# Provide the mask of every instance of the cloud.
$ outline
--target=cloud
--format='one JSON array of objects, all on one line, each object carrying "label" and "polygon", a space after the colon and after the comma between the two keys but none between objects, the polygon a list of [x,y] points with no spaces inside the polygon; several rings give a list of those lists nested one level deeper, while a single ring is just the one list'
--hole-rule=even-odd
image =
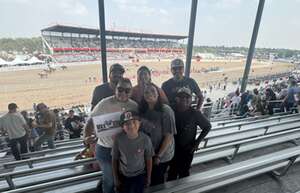
[{"label": "cloud", "polygon": [[132,13],[141,14],[148,16],[155,15],[167,16],[169,14],[167,10],[165,9],[160,8],[158,9],[152,6],[153,4],[153,2],[148,0],[113,0],[113,2],[117,5],[120,10]]},{"label": "cloud", "polygon": [[203,1],[200,1],[200,5],[202,5],[204,7],[209,7],[222,10],[228,10],[236,8],[240,6],[241,4],[241,0],[207,0]]},{"label": "cloud", "polygon": [[65,14],[72,15],[87,15],[88,13],[88,11],[86,7],[82,2],[83,1],[77,0],[60,0],[58,6],[63,10]]}]

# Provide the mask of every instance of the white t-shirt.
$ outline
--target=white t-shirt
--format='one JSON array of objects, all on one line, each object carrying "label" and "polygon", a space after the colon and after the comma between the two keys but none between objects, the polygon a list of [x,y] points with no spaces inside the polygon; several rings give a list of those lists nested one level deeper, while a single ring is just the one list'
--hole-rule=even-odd
[{"label": "white t-shirt", "polygon": [[92,117],[94,123],[97,122],[97,125],[94,124],[96,133],[98,138],[98,144],[102,146],[110,148],[113,146],[114,136],[122,131],[120,126],[119,123],[120,116],[122,112],[130,110],[137,111],[138,111],[138,107],[137,103],[130,99],[126,102],[121,102],[117,100],[115,96],[111,96],[104,99],[99,102],[95,107],[91,113],[91,119]]},{"label": "white t-shirt", "polygon": [[26,134],[26,131],[24,125],[26,125],[27,124],[23,116],[18,112],[14,113],[7,113],[1,117],[0,118],[0,128],[2,128],[7,131],[9,139],[16,139],[22,137]]}]

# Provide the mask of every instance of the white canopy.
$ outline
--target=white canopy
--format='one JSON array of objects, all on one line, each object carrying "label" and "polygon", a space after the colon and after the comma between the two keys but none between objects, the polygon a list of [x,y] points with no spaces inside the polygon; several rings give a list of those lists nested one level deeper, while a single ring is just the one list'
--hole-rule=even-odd
[{"label": "white canopy", "polygon": [[1,58],[0,59],[0,65],[4,65],[8,63],[8,62],[4,60]]},{"label": "white canopy", "polygon": [[25,61],[17,57],[15,59],[9,63],[8,64],[8,65],[12,65],[25,64],[29,64],[28,61]]},{"label": "white canopy", "polygon": [[45,63],[44,61],[40,60],[34,56],[27,61],[29,64]]}]

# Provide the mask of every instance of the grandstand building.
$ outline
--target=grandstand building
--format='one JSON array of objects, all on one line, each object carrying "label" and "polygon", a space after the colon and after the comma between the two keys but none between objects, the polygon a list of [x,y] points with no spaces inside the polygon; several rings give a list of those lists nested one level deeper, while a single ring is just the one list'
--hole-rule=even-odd
[{"label": "grandstand building", "polygon": [[[119,31],[106,31],[107,53],[108,59],[143,59],[166,58],[173,58],[184,54],[184,50],[182,46],[183,42],[188,36],[159,34],[145,33]],[[44,48],[50,51],[51,55],[59,62],[71,62],[92,61],[99,60],[100,56],[100,44],[99,29],[86,28],[61,25],[54,25],[41,30],[41,34],[43,42]]]}]

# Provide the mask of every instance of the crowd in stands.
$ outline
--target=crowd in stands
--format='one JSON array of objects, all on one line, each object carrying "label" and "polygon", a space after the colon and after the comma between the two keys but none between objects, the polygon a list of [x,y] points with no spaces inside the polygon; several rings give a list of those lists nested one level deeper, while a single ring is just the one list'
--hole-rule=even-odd
[{"label": "crowd in stands", "polygon": [[[156,41],[152,40],[134,39],[108,39],[106,40],[107,46],[107,48],[179,48],[178,42],[162,40]],[[98,38],[76,37],[54,36],[48,36],[44,35],[45,40],[49,43],[51,47],[56,48],[99,48],[100,46],[100,39]]]},{"label": "crowd in stands", "polygon": [[[12,153],[17,160],[21,159],[20,154],[30,151],[39,151],[45,142],[49,148],[55,148],[54,139],[64,139],[66,130],[71,138],[78,138],[82,137],[87,148],[94,151],[90,154],[97,159],[103,174],[100,187],[104,193],[142,193],[146,187],[161,184],[166,181],[173,180],[189,176],[194,153],[211,129],[211,125],[206,112],[201,112],[201,108],[204,102],[204,96],[195,80],[184,76],[184,62],[180,59],[173,59],[170,66],[173,77],[163,83],[161,87],[154,84],[151,79],[152,70],[145,66],[141,66],[137,72],[137,85],[133,86],[129,78],[124,78],[125,68],[119,63],[112,64],[109,70],[109,82],[98,86],[94,90],[91,103],[91,112],[87,118],[84,114],[77,116],[73,109],[69,111],[67,116],[58,109],[50,110],[44,103],[40,103],[34,107],[36,112],[32,115],[25,112],[19,113],[16,104],[12,103],[8,105],[8,112],[0,118],[0,129],[7,133]],[[242,116],[251,116],[257,114],[274,114],[275,102],[280,101],[279,111],[297,111],[300,90],[297,84],[299,77],[291,77],[286,81],[279,81],[267,86],[242,93],[238,90],[228,95],[221,103],[222,107],[229,109],[230,113]],[[201,133],[197,135],[197,127],[201,127]],[[78,155],[75,159],[81,159],[85,156]],[[212,103],[207,97],[207,105]]]},{"label": "crowd in stands", "polygon": [[[181,48],[179,44],[173,41],[159,40],[129,39],[107,39],[106,43],[107,45],[107,49],[119,49],[116,51],[107,51],[107,58],[110,60],[123,60],[134,59],[138,60],[145,59],[158,59],[162,58],[165,59],[170,58],[181,57],[181,51],[165,51],[167,50]],[[50,36],[43,36],[50,46],[50,47],[55,48],[61,49],[63,50],[56,51],[53,55],[57,62],[65,63],[70,62],[77,62],[94,61],[100,59],[100,55],[99,50],[97,50],[100,46],[100,42],[99,38],[78,37],[74,37]],[[146,54],[144,50],[139,51],[135,49],[149,49],[159,49],[151,52],[146,52]],[[75,50],[65,50],[67,49],[71,49],[74,48]],[[77,49],[87,49],[85,50],[76,50]]]},{"label": "crowd in stands", "polygon": [[246,116],[263,115],[270,114],[268,115],[273,115],[274,113],[294,111],[298,113],[298,110],[300,89],[297,83],[300,82],[299,75],[292,76],[289,73],[290,77],[284,78],[280,78],[265,82],[265,86],[261,86],[253,89],[254,90],[248,90],[241,94],[238,88],[235,92],[228,93],[227,97],[218,100],[217,102],[218,106],[217,109],[223,109],[220,111],[229,113],[231,115],[233,114],[244,117]]}]

